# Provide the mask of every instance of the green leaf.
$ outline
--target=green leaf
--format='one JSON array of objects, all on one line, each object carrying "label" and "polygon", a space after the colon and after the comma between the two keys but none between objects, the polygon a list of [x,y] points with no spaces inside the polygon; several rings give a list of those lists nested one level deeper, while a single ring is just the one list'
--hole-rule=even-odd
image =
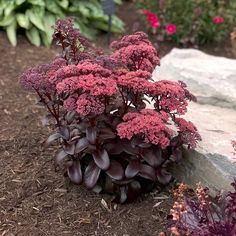
[{"label": "green leaf", "polygon": [[30,29],[26,31],[26,35],[30,42],[36,46],[40,46],[40,41],[41,43],[40,36],[38,29],[35,27],[34,27],[30,28]]},{"label": "green leaf", "polygon": [[38,9],[34,8],[29,10],[28,11],[27,9],[26,14],[31,22],[39,29],[43,31],[45,31],[45,28],[42,20],[43,18],[44,12],[43,14],[43,9]]},{"label": "green leaf", "polygon": [[15,19],[11,24],[6,27],[6,29],[7,35],[9,40],[13,46],[16,46],[17,42],[16,35],[17,25]]},{"label": "green leaf", "polygon": [[46,9],[50,12],[53,13],[58,16],[63,17],[64,15],[64,14],[60,6],[58,6],[56,2],[51,0],[45,0],[46,5]]},{"label": "green leaf", "polygon": [[14,3],[14,1],[9,1],[4,10],[4,15],[7,16],[11,14],[16,7]]},{"label": "green leaf", "polygon": [[0,21],[0,26],[7,26],[11,24],[14,20],[14,16],[13,15],[9,15],[5,17]]},{"label": "green leaf", "polygon": [[15,0],[15,4],[18,6],[27,1],[25,0]]},{"label": "green leaf", "polygon": [[45,7],[45,1],[39,0],[27,0],[27,2],[33,4],[31,5],[36,5],[40,6]]},{"label": "green leaf", "polygon": [[28,16],[24,14],[18,13],[17,15],[16,13],[16,18],[18,23],[20,27],[27,29],[29,29],[30,26],[30,22]]},{"label": "green leaf", "polygon": [[67,0],[56,0],[57,4],[62,7],[62,8],[67,9],[69,5],[69,1]]}]

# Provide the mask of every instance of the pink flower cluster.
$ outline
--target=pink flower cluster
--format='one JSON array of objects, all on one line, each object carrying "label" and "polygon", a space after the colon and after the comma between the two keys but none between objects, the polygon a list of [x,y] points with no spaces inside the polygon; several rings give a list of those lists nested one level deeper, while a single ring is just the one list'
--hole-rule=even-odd
[{"label": "pink flower cluster", "polygon": [[101,99],[95,96],[92,96],[88,94],[82,94],[77,100],[76,104],[77,106],[76,110],[79,114],[83,116],[92,115],[98,115],[103,113],[105,109],[105,105],[104,104],[101,100]]},{"label": "pink flower cluster", "polygon": [[146,14],[147,20],[150,24],[152,28],[158,28],[160,27],[160,23],[156,15],[157,14],[155,14],[152,12],[148,10],[143,10],[142,12],[145,16]]},{"label": "pink flower cluster", "polygon": [[169,113],[174,113],[179,114],[181,115],[186,113],[187,109],[187,104],[188,106],[187,99],[191,100],[190,99],[190,95],[192,95],[187,91],[185,87],[182,87],[186,84],[179,82],[174,82],[165,80],[161,80],[154,83],[156,87],[154,97],[155,95],[155,103],[154,105],[157,110],[162,110]]},{"label": "pink flower cluster", "polygon": [[51,83],[49,77],[49,75],[53,74],[61,67],[66,65],[66,61],[63,59],[59,58],[59,59],[54,60],[54,62],[50,64],[45,64],[34,67],[27,70],[21,75],[20,79],[20,83],[22,87],[28,90],[39,91],[44,91],[48,93],[55,91],[55,84]]},{"label": "pink flower cluster", "polygon": [[123,118],[124,122],[119,124],[117,127],[117,131],[120,138],[125,138],[130,140],[132,137],[137,136],[143,138],[146,143],[150,143],[154,144],[159,145],[163,148],[168,147],[170,138],[173,133],[166,125],[168,118],[167,114],[157,112],[153,110],[148,109],[144,109],[139,112],[132,112],[125,114]]},{"label": "pink flower cluster", "polygon": [[[159,58],[158,58],[156,50],[151,44],[148,40],[148,36],[144,33],[143,33],[138,32],[133,35],[123,37],[120,41],[116,41],[111,44],[111,47],[116,50],[111,56],[111,58],[120,62],[130,70],[133,71],[140,70],[138,69],[145,70],[151,72],[155,67],[155,66],[160,64]],[[136,39],[138,38],[139,40]]]},{"label": "pink flower cluster", "polygon": [[176,117],[175,122],[179,129],[179,132],[182,142],[187,145],[191,148],[195,148],[197,143],[197,142],[201,140],[201,137],[198,132],[197,129],[192,122],[188,121],[182,118],[177,118]]},{"label": "pink flower cluster", "polygon": [[213,18],[212,21],[217,24],[220,24],[224,22],[224,18],[220,17],[221,16],[217,16]]},{"label": "pink flower cluster", "polygon": [[155,88],[155,84],[147,80],[151,78],[151,73],[141,70],[134,71],[120,70],[122,71],[118,71],[119,76],[117,76],[117,85],[125,89],[130,89],[136,93],[149,94],[153,92]]},{"label": "pink flower cluster", "polygon": [[[161,24],[158,18],[155,13],[152,12],[148,10],[144,9],[143,11],[142,9],[142,14],[146,16],[147,23],[148,22],[151,26],[152,28],[156,29],[161,27]],[[175,24],[170,24],[172,23],[165,25],[165,30],[168,35],[172,35],[176,33],[177,28]]]}]

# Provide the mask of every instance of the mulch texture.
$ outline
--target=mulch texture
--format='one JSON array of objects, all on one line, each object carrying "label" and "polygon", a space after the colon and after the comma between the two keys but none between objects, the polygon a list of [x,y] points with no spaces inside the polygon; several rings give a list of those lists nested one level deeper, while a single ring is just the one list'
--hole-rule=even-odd
[{"label": "mulch texture", "polygon": [[[173,201],[168,191],[160,193],[156,191],[144,196],[133,204],[119,205],[111,203],[111,195],[99,195],[71,183],[63,175],[63,171],[55,168],[54,157],[56,149],[52,147],[45,147],[44,142],[51,131],[42,126],[41,118],[44,114],[44,110],[36,104],[36,98],[31,94],[22,90],[18,83],[18,77],[25,69],[37,64],[48,62],[56,56],[56,51],[43,47],[37,48],[29,44],[21,35],[18,40],[18,46],[14,48],[10,46],[4,33],[0,31],[0,162],[0,236],[35,236],[46,235],[50,236],[77,235],[87,236],[91,235],[128,236],[155,236],[165,228],[167,215]],[[120,16],[127,24],[127,33],[143,28],[139,15],[129,13],[135,10],[132,2],[126,2],[118,12]],[[215,55],[232,57],[229,41],[220,45],[211,45],[201,49]],[[170,51],[173,45],[166,43],[162,43],[159,50],[161,57]],[[100,45],[107,48],[105,35],[101,35],[97,41]],[[153,40],[155,44],[155,36]]]}]

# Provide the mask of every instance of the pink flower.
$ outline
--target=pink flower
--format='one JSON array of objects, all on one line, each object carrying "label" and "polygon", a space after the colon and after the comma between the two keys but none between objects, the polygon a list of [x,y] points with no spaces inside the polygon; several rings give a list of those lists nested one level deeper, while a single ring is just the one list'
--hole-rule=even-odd
[{"label": "pink flower", "polygon": [[166,30],[167,34],[171,35],[176,33],[176,25],[174,24],[169,24],[166,26]]},{"label": "pink flower", "polygon": [[147,10],[143,10],[142,13],[147,16],[147,21],[150,23],[151,27],[155,28],[159,28],[160,27],[160,23],[156,15],[152,12]]},{"label": "pink flower", "polygon": [[182,118],[177,118],[176,117],[175,122],[179,129],[179,134],[183,143],[187,145],[191,148],[195,148],[198,141],[201,141],[201,137],[199,134],[197,129],[192,122],[186,120]]},{"label": "pink flower", "polygon": [[224,18],[220,17],[221,16],[217,16],[213,18],[212,21],[217,24],[220,24],[224,22]]},{"label": "pink flower", "polygon": [[76,110],[79,114],[83,116],[92,115],[98,115],[103,113],[105,109],[105,107],[104,103],[102,103],[100,99],[94,96],[93,96],[86,94],[82,94],[78,99],[76,103],[77,107]]},{"label": "pink flower", "polygon": [[126,114],[123,118],[124,122],[119,124],[117,127],[117,131],[120,138],[125,138],[129,140],[135,136],[142,137],[146,143],[150,143],[154,144],[159,145],[163,148],[167,147],[169,144],[171,136],[173,133],[166,125],[167,121],[169,117],[163,113],[159,113],[150,109],[144,109],[139,112],[131,112]]}]

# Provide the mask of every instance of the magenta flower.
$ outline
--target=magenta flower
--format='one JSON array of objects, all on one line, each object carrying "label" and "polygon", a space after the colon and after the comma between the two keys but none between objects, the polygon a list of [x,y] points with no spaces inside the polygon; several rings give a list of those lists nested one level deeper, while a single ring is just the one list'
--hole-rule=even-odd
[{"label": "magenta flower", "polygon": [[157,17],[156,14],[155,14],[152,12],[147,10],[143,10],[142,12],[145,16],[146,14],[147,19],[146,17],[147,20],[150,24],[152,28],[159,28],[160,26],[160,22]]},{"label": "magenta flower", "polygon": [[166,27],[166,31],[168,35],[171,35],[176,33],[176,25],[174,24],[168,24]]},{"label": "magenta flower", "polygon": [[224,18],[220,17],[221,16],[217,16],[213,18],[212,21],[217,24],[220,24],[224,22]]}]

